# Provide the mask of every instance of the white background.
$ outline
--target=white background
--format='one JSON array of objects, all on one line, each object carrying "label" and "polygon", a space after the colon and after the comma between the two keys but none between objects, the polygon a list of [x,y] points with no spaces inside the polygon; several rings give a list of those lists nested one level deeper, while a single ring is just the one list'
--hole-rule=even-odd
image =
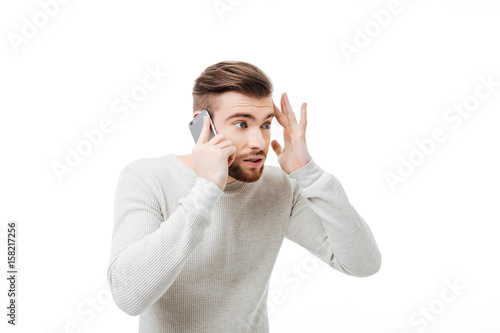
[{"label": "white background", "polygon": [[[6,325],[7,286],[5,277],[1,285],[2,323],[11,332],[137,332],[138,318],[126,315],[110,300],[106,277],[111,238],[114,194],[119,170],[135,159],[169,154],[190,154],[194,143],[187,125],[192,116],[191,90],[195,79],[207,66],[223,60],[241,60],[255,64],[270,76],[275,87],[273,98],[277,106],[282,93],[287,92],[298,118],[302,102],[308,102],[307,144],[312,157],[325,170],[339,178],[352,203],[371,227],[383,256],[382,268],[376,275],[363,279],[346,276],[315,260],[299,246],[285,240],[273,273],[271,289],[282,293],[280,304],[270,300],[270,332],[454,332],[500,332],[499,243],[499,127],[500,85],[455,128],[442,117],[455,104],[471,101],[482,76],[500,82],[500,6],[496,0],[401,0],[398,13],[392,15],[389,23],[378,31],[371,13],[387,9],[391,1],[233,1],[232,9],[219,16],[211,0],[187,1],[73,1],[59,5],[58,11],[19,45],[11,41],[27,32],[26,21],[44,23],[40,1],[4,1],[0,6],[1,43],[0,80],[1,139],[0,208],[2,259],[5,263],[7,221],[18,220],[18,326]],[[86,139],[82,131],[95,129],[106,117],[115,125],[80,163],[59,180],[51,164],[65,162],[68,146],[73,148]],[[148,66],[170,74],[122,120],[112,109],[113,102],[142,83]],[[414,169],[391,189],[384,175],[388,172],[398,174],[399,159],[420,154],[415,140],[429,140],[435,128],[443,129],[446,136]],[[372,27],[370,41],[349,58],[341,51],[342,42],[352,45],[365,27]],[[283,144],[279,124],[274,120],[272,136]],[[289,275],[294,265],[310,271],[307,275]],[[267,165],[278,165],[276,156],[270,147]],[[296,290],[283,276],[300,279]],[[465,288],[452,292],[445,281]],[[418,313],[427,307],[431,316],[427,319]]]}]

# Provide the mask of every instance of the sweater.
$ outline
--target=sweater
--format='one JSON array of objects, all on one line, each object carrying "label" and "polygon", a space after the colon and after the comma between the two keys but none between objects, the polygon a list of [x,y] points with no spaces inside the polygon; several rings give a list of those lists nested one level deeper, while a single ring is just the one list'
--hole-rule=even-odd
[{"label": "sweater", "polygon": [[380,269],[381,255],[370,228],[349,201],[343,188],[337,178],[324,170],[313,160],[301,168],[287,175],[280,167],[265,165],[261,178],[253,184],[237,180],[226,185],[224,192],[215,184],[201,177],[172,153],[165,156],[138,159],[125,166],[119,175],[115,196],[114,219],[107,279],[115,304],[128,315],[139,316],[139,333],[240,333],[269,333],[267,310],[268,287],[273,268],[284,237],[296,243],[337,271],[356,277],[364,277],[374,274]]}]

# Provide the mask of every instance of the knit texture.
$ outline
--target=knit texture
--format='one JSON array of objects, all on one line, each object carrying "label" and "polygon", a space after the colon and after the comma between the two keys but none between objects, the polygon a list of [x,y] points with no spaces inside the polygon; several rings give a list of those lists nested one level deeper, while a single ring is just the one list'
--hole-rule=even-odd
[{"label": "knit texture", "polygon": [[267,298],[270,277],[284,237],[300,245],[334,269],[349,275],[363,277],[377,273],[381,264],[381,256],[371,230],[349,201],[343,188],[336,177],[324,171],[312,160],[305,166],[287,175],[280,167],[265,165],[262,177],[254,184],[237,181],[227,184],[224,191],[213,183],[200,177],[173,154],[159,157],[139,159],[127,165],[120,173],[115,196],[115,214],[107,278],[113,298],[117,306],[126,313],[133,316],[139,315],[139,333],[204,333],[241,332],[268,333]]}]

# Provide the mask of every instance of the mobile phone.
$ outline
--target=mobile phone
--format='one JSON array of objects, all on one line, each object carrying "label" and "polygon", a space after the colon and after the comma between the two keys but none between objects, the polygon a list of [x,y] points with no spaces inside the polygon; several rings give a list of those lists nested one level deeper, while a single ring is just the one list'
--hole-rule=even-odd
[{"label": "mobile phone", "polygon": [[209,118],[210,124],[209,140],[211,140],[217,134],[211,118],[210,115],[207,110],[202,110],[196,117],[189,122],[189,128],[196,144],[201,133],[203,126],[203,119],[206,114]]}]

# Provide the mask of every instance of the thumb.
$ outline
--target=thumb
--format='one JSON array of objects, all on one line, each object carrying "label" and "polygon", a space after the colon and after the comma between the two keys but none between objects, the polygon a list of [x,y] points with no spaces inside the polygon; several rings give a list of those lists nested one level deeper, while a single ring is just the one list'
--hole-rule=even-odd
[{"label": "thumb", "polygon": [[274,140],[272,140],[271,145],[274,151],[279,158],[282,152],[282,148],[278,141]]}]

